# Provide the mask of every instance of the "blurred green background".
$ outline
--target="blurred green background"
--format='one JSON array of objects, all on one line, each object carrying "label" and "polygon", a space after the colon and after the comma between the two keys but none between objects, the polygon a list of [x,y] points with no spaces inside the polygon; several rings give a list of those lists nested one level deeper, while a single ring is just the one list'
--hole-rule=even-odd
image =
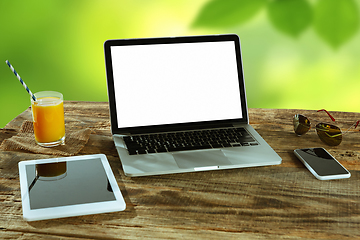
[{"label": "blurred green background", "polygon": [[28,95],[5,63],[8,59],[33,92],[50,90],[62,92],[65,100],[93,101],[107,101],[107,94],[103,50],[103,42],[108,39],[236,33],[240,36],[242,48],[244,69],[249,108],[283,108],[320,109],[360,112],[360,45],[359,24],[360,0],[151,0],[37,0],[29,1],[14,0],[0,2],[0,53],[2,64],[0,64],[0,101],[1,105],[0,128],[26,109],[31,103]]}]

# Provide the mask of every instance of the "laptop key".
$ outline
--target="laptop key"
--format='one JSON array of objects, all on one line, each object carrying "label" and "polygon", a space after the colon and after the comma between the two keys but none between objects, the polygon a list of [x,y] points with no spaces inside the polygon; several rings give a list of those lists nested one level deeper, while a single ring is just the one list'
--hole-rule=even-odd
[{"label": "laptop key", "polygon": [[138,154],[146,154],[147,153],[145,149],[139,149],[138,152]]},{"label": "laptop key", "polygon": [[195,145],[194,148],[197,149],[209,149],[213,147],[209,144],[203,144],[201,145]]},{"label": "laptop key", "polygon": [[156,150],[158,153],[167,152],[167,149],[164,147],[159,147],[161,148],[157,148]]},{"label": "laptop key", "polygon": [[229,143],[223,143],[223,145],[222,143],[223,147],[231,147],[233,146]]},{"label": "laptop key", "polygon": [[223,147],[223,145],[219,143],[211,143],[211,146],[214,148],[219,148]]},{"label": "laptop key", "polygon": [[135,149],[128,149],[129,155],[137,155],[137,150]]},{"label": "laptop key", "polygon": [[147,153],[156,153],[155,149],[149,149],[148,148]]}]

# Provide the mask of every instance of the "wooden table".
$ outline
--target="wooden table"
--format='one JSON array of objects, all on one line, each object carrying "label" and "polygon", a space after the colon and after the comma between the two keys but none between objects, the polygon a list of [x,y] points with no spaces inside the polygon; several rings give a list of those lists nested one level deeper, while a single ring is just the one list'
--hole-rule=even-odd
[{"label": "wooden table", "polygon": [[[89,141],[80,154],[106,154],[127,205],[126,211],[121,212],[30,222],[23,221],[18,169],[18,161],[54,157],[22,151],[0,151],[0,238],[19,239],[79,239],[83,238],[106,239],[162,238],[169,239],[336,239],[360,239],[360,131],[352,131],[345,136],[342,145],[335,147],[323,145],[313,130],[299,138],[293,133],[292,116],[298,112],[313,118],[327,119],[326,114],[314,111],[296,110],[250,109],[249,118],[253,126],[283,159],[282,165],[275,166],[178,174],[146,177],[130,178],[124,175],[110,132],[108,102],[65,102],[65,115],[67,130],[89,128],[93,130]],[[297,159],[292,152],[295,148],[324,147],[340,161],[353,174],[349,179],[326,181],[318,181]],[[17,117],[0,130],[0,141],[17,134],[20,126],[24,120],[31,120],[30,108]],[[360,113],[332,112],[333,116],[346,127],[351,125],[355,120],[360,119]]]}]

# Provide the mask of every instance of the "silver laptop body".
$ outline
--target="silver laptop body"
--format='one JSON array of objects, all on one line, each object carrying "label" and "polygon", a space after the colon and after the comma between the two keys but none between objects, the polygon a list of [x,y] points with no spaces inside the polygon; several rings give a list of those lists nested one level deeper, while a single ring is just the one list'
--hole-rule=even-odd
[{"label": "silver laptop body", "polygon": [[[112,134],[125,174],[130,177],[165,174],[274,165],[280,164],[282,160],[278,155],[249,124],[240,46],[240,40],[236,34],[222,35],[198,36],[159,38],[107,40],[104,44],[105,59]],[[171,150],[168,146],[164,152],[159,150],[153,151],[147,150],[143,153],[129,151],[124,139],[134,138],[145,135],[152,137],[162,134],[175,134],[179,132],[194,132],[207,130],[232,128],[242,127],[254,139],[249,143],[233,143],[204,149],[183,151]]]}]

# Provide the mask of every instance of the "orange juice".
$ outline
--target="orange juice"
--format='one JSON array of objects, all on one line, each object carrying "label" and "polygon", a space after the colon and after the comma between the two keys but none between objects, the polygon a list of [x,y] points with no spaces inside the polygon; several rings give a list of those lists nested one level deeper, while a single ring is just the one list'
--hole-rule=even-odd
[{"label": "orange juice", "polygon": [[51,96],[51,94],[46,94],[42,97],[40,93],[55,93],[53,92],[41,92],[35,94],[37,100],[32,102],[33,123],[35,139],[38,144],[44,146],[55,146],[64,143],[65,135],[64,110],[63,105],[62,94],[61,98],[56,96]]}]

